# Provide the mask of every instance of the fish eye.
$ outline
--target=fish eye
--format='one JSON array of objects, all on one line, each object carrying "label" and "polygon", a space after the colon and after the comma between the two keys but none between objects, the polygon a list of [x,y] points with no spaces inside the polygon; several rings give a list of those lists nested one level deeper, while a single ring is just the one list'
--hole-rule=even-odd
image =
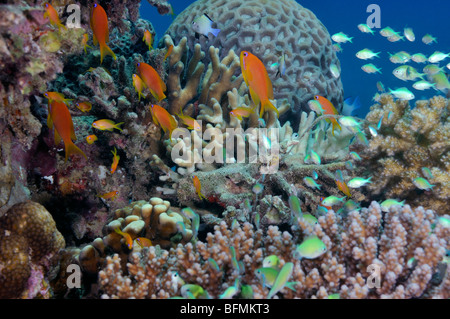
[{"label": "fish eye", "polygon": [[244,52],[244,56],[247,57],[248,57],[248,53],[246,52]]},{"label": "fish eye", "polygon": [[319,96],[315,96],[315,100],[318,100],[319,98]]},{"label": "fish eye", "polygon": [[295,133],[291,136],[294,138],[298,138],[299,135],[297,134],[299,133]]},{"label": "fish eye", "polygon": [[97,7],[97,3],[95,3],[94,5],[95,9]]}]

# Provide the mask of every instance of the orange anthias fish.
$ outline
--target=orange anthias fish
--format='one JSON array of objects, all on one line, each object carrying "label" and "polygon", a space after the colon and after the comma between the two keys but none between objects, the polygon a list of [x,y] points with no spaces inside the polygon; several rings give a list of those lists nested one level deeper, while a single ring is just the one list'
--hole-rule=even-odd
[{"label": "orange anthias fish", "polygon": [[93,121],[92,127],[96,128],[100,130],[104,130],[113,131],[114,128],[120,131],[122,131],[122,130],[119,126],[125,122],[115,123],[114,122],[114,121],[106,119],[101,119],[103,120],[98,120],[94,122]]},{"label": "orange anthias fish", "polygon": [[169,136],[171,137],[172,132],[177,128],[177,123],[173,116],[169,113],[164,108],[160,106],[155,104],[151,104],[150,109],[152,114],[153,122],[157,125],[161,126],[165,133],[169,130]]},{"label": "orange anthias fish", "polygon": [[203,199],[207,199],[201,192],[201,183],[198,177],[197,176],[193,176],[193,182],[196,192],[201,200]]},{"label": "orange anthias fish", "polygon": [[166,60],[169,55],[170,55],[173,50],[173,47],[175,46],[171,45],[168,47],[168,48],[163,60],[164,61]]},{"label": "orange anthias fish", "polygon": [[111,55],[115,61],[117,58],[113,51],[110,49],[106,43],[109,41],[109,36],[108,21],[106,13],[104,9],[99,4],[95,3],[93,4],[90,20],[90,25],[93,32],[93,42],[95,46],[98,43],[100,47],[101,59],[101,64],[106,54],[107,55]]},{"label": "orange anthias fish", "polygon": [[252,113],[255,113],[255,108],[239,107],[235,109],[234,108],[231,112],[230,110],[230,115],[234,116],[235,117],[241,121],[242,121],[244,116],[245,118],[249,117]]},{"label": "orange anthias fish", "polygon": [[115,232],[122,236],[124,238],[128,248],[129,249],[131,250],[133,246],[133,240],[129,234],[121,231],[118,226],[116,229],[115,227]]},{"label": "orange anthias fish", "polygon": [[118,191],[113,191],[100,195],[98,195],[96,196],[104,199],[109,199],[114,200],[118,194]]},{"label": "orange anthias fish", "polygon": [[56,10],[51,4],[47,3],[45,3],[44,6],[46,12],[44,14],[44,18],[48,18],[51,24],[57,26],[58,28],[59,31],[61,27],[66,30],[67,30],[65,26],[61,24],[58,14]]},{"label": "orange anthias fish", "polygon": [[336,179],[335,181],[337,186],[340,191],[344,193],[347,197],[351,198],[351,194],[347,185],[344,181],[341,181]]},{"label": "orange anthias fish", "polygon": [[202,128],[198,122],[198,121],[191,117],[183,114],[182,110],[181,109],[181,113],[176,115],[182,120],[182,121],[184,125],[186,125],[188,128],[189,129],[197,131],[200,131]]},{"label": "orange anthias fish", "polygon": [[45,92],[44,95],[49,101],[50,103],[54,101],[59,102],[61,102],[67,104],[67,102],[74,100],[72,99],[65,99],[64,95],[60,93],[56,92]]},{"label": "orange anthias fish", "polygon": [[166,84],[162,80],[159,75],[154,68],[147,64],[143,62],[138,62],[137,67],[140,76],[143,81],[153,96],[158,102],[167,97],[164,93],[166,90]]},{"label": "orange anthias fish", "polygon": [[70,112],[65,104],[61,102],[54,101],[50,103],[50,113],[48,118],[47,123],[50,129],[55,128],[54,132],[55,140],[55,145],[58,145],[62,139],[64,141],[65,149],[65,160],[66,162],[70,154],[78,154],[82,155],[87,159],[85,153],[74,144],[72,140],[76,140],[73,123]]},{"label": "orange anthias fish", "polygon": [[86,101],[87,102],[82,102],[76,103],[76,107],[81,111],[83,112],[87,112],[91,110],[92,109],[92,105],[91,103]]},{"label": "orange anthias fish", "polygon": [[98,139],[96,135],[93,134],[88,136],[87,135],[86,140],[88,144],[92,144],[96,141],[98,140]]},{"label": "orange anthias fish", "polygon": [[87,53],[87,47],[91,48],[92,50],[92,47],[87,44],[87,43],[89,39],[89,37],[87,33],[86,33],[83,35],[82,44],[84,47],[84,52]]},{"label": "orange anthias fish", "polygon": [[142,91],[146,86],[142,79],[136,74],[134,74],[133,73],[132,78],[133,85],[135,89],[138,94],[139,98],[139,102],[140,100],[142,95]]},{"label": "orange anthias fish", "polygon": [[153,37],[149,30],[145,30],[144,33],[143,39],[142,40],[148,45],[149,49],[149,50],[153,49],[152,45],[153,41]]},{"label": "orange anthias fish", "polygon": [[153,245],[150,239],[143,237],[140,237],[136,238],[136,240],[138,244],[141,248],[147,247],[151,247]]},{"label": "orange anthias fish", "polygon": [[115,147],[113,152],[112,150],[113,157],[113,161],[111,167],[111,174],[112,174],[116,171],[120,158],[121,157],[117,155],[117,151]]},{"label": "orange anthias fish", "polygon": [[[333,115],[337,115],[339,114],[335,107],[334,106],[329,100],[324,97],[318,95],[314,97],[320,104],[325,113],[322,114]],[[331,118],[333,119],[325,119],[328,123],[332,122],[332,134],[334,137],[334,131],[337,126],[341,131],[341,127],[335,118]]]},{"label": "orange anthias fish", "polygon": [[253,54],[247,51],[242,51],[240,55],[240,61],[243,78],[249,89],[250,94],[253,101],[256,106],[261,102],[260,113],[260,117],[261,119],[265,111],[274,110],[279,118],[279,113],[277,109],[269,100],[274,100],[272,84],[264,64]]}]

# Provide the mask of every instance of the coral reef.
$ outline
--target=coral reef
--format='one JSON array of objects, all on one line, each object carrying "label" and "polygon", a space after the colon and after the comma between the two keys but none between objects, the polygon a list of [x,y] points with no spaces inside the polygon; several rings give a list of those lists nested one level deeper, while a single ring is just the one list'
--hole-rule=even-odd
[{"label": "coral reef", "polygon": [[29,201],[13,205],[0,219],[0,298],[34,298],[38,296],[47,298],[51,295],[48,291],[49,285],[47,276],[51,274],[58,263],[58,252],[65,247],[65,241],[60,232],[56,229],[56,225],[50,213],[39,203]]},{"label": "coral reef", "polygon": [[[336,107],[340,108],[343,102],[343,93],[341,81],[333,77],[330,70],[332,64],[339,66],[339,62],[333,49],[330,36],[327,30],[311,11],[303,7],[293,0],[254,2],[228,1],[217,0],[211,1],[201,0],[193,3],[176,17],[166,33],[170,35],[174,42],[179,42],[185,36],[188,40],[187,44],[192,52],[196,45],[200,43],[202,51],[207,51],[211,45],[220,49],[219,58],[223,59],[232,50],[238,54],[243,50],[254,52],[267,67],[277,61],[282,53],[286,54],[286,75],[273,81],[275,99],[282,101],[286,100],[296,114],[302,110],[308,110],[306,103],[317,94],[325,95],[333,102]],[[214,21],[213,27],[222,29],[216,38],[201,35],[198,40],[194,37],[195,33],[191,28],[192,22],[204,12]],[[269,76],[274,79],[276,71],[268,68]]]},{"label": "coral reef", "polygon": [[[179,209],[171,208],[169,202],[165,201],[160,198],[154,197],[149,202],[143,201],[132,202],[131,204],[115,211],[112,220],[105,226],[104,230],[107,234],[102,238],[97,238],[89,245],[83,247],[76,258],[84,271],[91,274],[97,274],[99,267],[103,266],[108,250],[116,253],[126,259],[129,254],[142,251],[141,241],[145,238],[151,240],[152,245],[158,245],[167,249],[180,243],[184,244],[194,239],[192,229],[191,220],[184,216]],[[125,233],[131,236],[132,244],[131,248],[126,246],[126,242],[121,235],[116,232],[116,228],[120,229]],[[185,226],[185,230],[180,229],[178,223],[183,223]]]},{"label": "coral reef", "polygon": [[[381,95],[379,104],[374,105],[365,120],[373,127],[382,118],[382,125],[377,136],[371,138],[366,154],[370,168],[373,173],[372,183],[367,187],[375,194],[383,193],[386,197],[406,199],[410,205],[421,206],[443,213],[448,211],[448,199],[450,195],[450,127],[450,105],[449,100],[441,96],[437,96],[427,101],[418,101],[413,109],[407,101],[395,100],[389,95]],[[415,186],[413,180],[419,177],[425,177],[434,186],[431,190],[422,191]],[[428,168],[431,172],[432,178],[423,175],[422,168]]]},{"label": "coral reef", "polygon": [[[442,260],[450,244],[448,240],[450,232],[448,226],[439,222],[433,212],[422,208],[412,209],[408,206],[392,208],[388,214],[383,214],[378,203],[374,202],[368,207],[359,211],[352,211],[346,220],[332,211],[319,218],[318,223],[312,227],[302,218],[298,218],[291,232],[281,231],[275,226],[270,227],[265,235],[248,223],[234,223],[230,228],[223,222],[216,226],[213,233],[208,233],[205,241],[194,244],[180,245],[169,250],[152,247],[132,256],[126,272],[122,269],[118,255],[107,258],[106,265],[98,277],[103,298],[167,298],[181,295],[186,298],[184,285],[200,285],[205,292],[196,298],[218,298],[227,288],[235,285],[235,280],[239,279],[239,287],[250,286],[252,293],[251,298],[265,298],[269,291],[254,272],[262,266],[263,258],[275,254],[280,260],[280,267],[289,262],[294,264],[292,275],[288,280],[294,282],[294,291],[284,288],[278,294],[278,298],[326,298],[338,293],[341,298],[431,298],[445,293],[449,274]],[[299,260],[293,256],[297,245],[304,238],[314,233],[326,244],[327,252],[319,258]],[[372,267],[378,267],[379,285],[372,282],[373,272]],[[234,296],[244,298],[242,288]]]}]

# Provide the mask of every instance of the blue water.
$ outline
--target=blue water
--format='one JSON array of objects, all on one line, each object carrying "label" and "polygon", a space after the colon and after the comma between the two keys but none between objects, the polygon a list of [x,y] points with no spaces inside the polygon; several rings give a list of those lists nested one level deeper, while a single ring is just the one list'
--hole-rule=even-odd
[{"label": "blue water", "polygon": [[[450,53],[450,38],[447,34],[450,30],[450,0],[422,0],[418,1],[392,0],[377,1],[373,0],[303,0],[298,2],[303,6],[313,11],[329,31],[330,35],[341,31],[354,38],[352,43],[342,44],[343,52],[337,54],[341,62],[342,72],[341,76],[344,87],[345,97],[351,97],[360,96],[363,107],[355,114],[359,116],[364,116],[373,104],[372,98],[377,91],[376,84],[379,80],[385,85],[386,89],[391,88],[407,87],[416,95],[416,99],[428,98],[441,93],[434,90],[418,91],[412,88],[413,81],[404,82],[393,76],[392,72],[399,64],[390,63],[388,52],[395,53],[399,51],[406,51],[411,54],[422,53],[428,56],[437,51]],[[378,4],[381,9],[381,28],[389,26],[395,30],[403,32],[405,26],[413,28],[417,40],[413,43],[406,40],[392,43],[380,35],[377,28],[374,36],[362,33],[358,30],[357,25],[366,22],[370,14],[366,12],[369,4]],[[172,21],[172,16],[160,16],[156,10],[144,0],[141,5],[141,17],[151,21],[156,30],[158,39],[162,36]],[[368,48],[376,52],[382,51],[381,58],[367,61],[359,60],[355,55],[360,49]],[[382,74],[367,74],[361,70],[361,66],[367,63],[372,63],[382,68]],[[181,12],[194,1],[180,0],[170,1],[176,13]],[[438,38],[438,43],[427,46],[420,39],[428,33]],[[420,72],[425,64],[417,64],[411,61],[407,64],[413,66]],[[440,63],[442,67],[450,62],[450,58]]]}]

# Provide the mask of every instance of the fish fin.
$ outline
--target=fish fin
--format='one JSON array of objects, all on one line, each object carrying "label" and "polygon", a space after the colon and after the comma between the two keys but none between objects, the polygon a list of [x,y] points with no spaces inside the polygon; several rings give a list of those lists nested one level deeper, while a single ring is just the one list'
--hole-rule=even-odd
[{"label": "fish fin", "polygon": [[109,46],[104,43],[105,44],[100,44],[101,62],[101,64],[103,60],[106,55],[108,55],[112,56],[115,61],[117,58],[113,51],[109,48]]},{"label": "fish fin", "polygon": [[93,36],[93,44],[96,45],[98,44],[98,41],[94,33]]},{"label": "fish fin", "polygon": [[[269,110],[269,109],[276,112],[278,119],[279,117],[279,113],[278,109],[274,106],[270,100],[266,100],[266,101],[261,102],[262,106],[261,109],[264,110]],[[260,117],[262,117],[261,115]]]},{"label": "fish fin", "polygon": [[59,145],[61,141],[61,138],[57,130],[56,129],[55,127],[54,133],[54,137],[55,145]]},{"label": "fish fin", "polygon": [[342,129],[339,123],[338,123],[336,119],[332,120],[334,121],[330,121],[332,122],[332,134],[334,137],[334,132],[336,128],[336,127],[340,129],[338,130],[342,130]]},{"label": "fish fin", "polygon": [[211,32],[216,38],[221,30],[219,29],[215,29],[211,28],[210,34]]},{"label": "fish fin", "polygon": [[87,157],[83,151],[74,144],[74,143],[70,141],[71,142],[65,143],[65,161],[67,161],[68,157],[73,154],[78,154],[84,156],[87,160]]},{"label": "fish fin", "polygon": [[215,22],[205,13],[204,14],[211,22]]},{"label": "fish fin", "polygon": [[63,24],[59,23],[57,24],[58,30],[59,32],[60,30],[60,28],[62,28],[67,31],[67,29]]},{"label": "fish fin", "polygon": [[50,130],[53,129],[53,121],[51,115],[50,110],[49,110],[47,118],[47,125]]},{"label": "fish fin", "polygon": [[287,282],[286,285],[286,287],[296,292],[295,285],[299,282]]},{"label": "fish fin", "polygon": [[260,100],[258,94],[256,94],[256,93],[250,86],[249,91],[250,95],[253,102],[254,102],[255,106],[258,106],[260,104]]},{"label": "fish fin", "polygon": [[123,131],[122,128],[118,127],[123,124],[125,123],[123,122],[122,122],[115,124],[114,127],[115,128],[121,131],[122,132]]}]

